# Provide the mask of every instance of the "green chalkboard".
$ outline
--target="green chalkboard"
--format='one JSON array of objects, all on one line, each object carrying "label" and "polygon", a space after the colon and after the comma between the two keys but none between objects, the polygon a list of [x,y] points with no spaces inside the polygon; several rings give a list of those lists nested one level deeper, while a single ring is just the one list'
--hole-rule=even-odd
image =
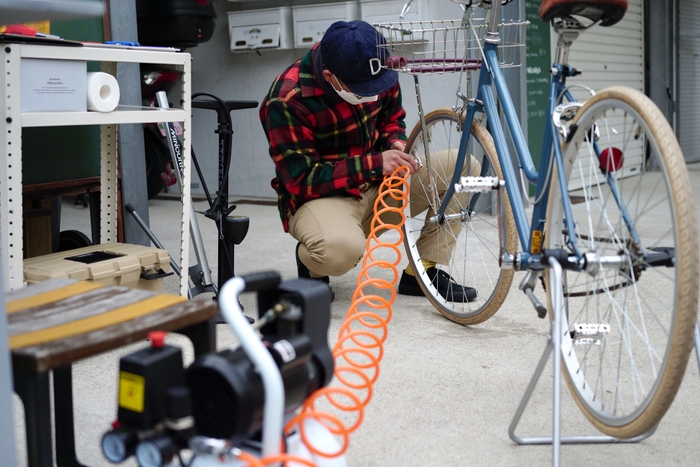
[{"label": "green chalkboard", "polygon": [[[67,127],[28,128],[22,129],[23,173],[23,185],[53,182],[96,176],[100,174],[100,129],[96,126],[71,126]],[[83,20],[52,22],[50,33],[70,40],[103,42],[102,18],[92,18]],[[88,71],[99,71],[99,63],[88,62]]]},{"label": "green chalkboard", "polygon": [[546,116],[550,79],[549,71],[552,64],[550,42],[550,24],[542,21],[537,13],[541,1],[525,1],[525,8],[526,19],[530,21],[527,31],[526,42],[526,49],[527,123],[528,127],[527,134],[528,145],[536,168],[539,164],[543,137],[546,120]]}]

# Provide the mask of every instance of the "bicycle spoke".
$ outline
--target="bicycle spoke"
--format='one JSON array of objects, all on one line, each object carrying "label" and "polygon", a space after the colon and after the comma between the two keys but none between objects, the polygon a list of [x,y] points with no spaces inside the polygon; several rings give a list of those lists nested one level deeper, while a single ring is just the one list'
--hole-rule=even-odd
[{"label": "bicycle spoke", "polygon": [[[426,127],[416,126],[409,139],[407,152],[417,155],[423,163],[422,173],[411,178],[411,191],[404,234],[409,259],[428,298],[440,313],[449,319],[462,324],[476,324],[492,316],[505,298],[513,276],[513,271],[502,271],[499,266],[500,243],[498,219],[494,214],[494,204],[490,197],[482,195],[477,198],[471,193],[456,194],[445,208],[446,220],[440,224],[429,221],[438,211],[435,201],[442,202],[443,194],[451,182],[461,136],[461,127],[454,111],[445,109],[432,112],[425,117]],[[472,129],[463,175],[502,176],[491,137],[481,125],[475,124]],[[447,274],[454,283],[477,289],[476,299],[469,302],[453,302],[446,300],[428,279],[422,259],[437,262],[437,268]],[[507,205],[506,234],[510,251],[514,251],[517,239],[511,213]],[[423,138],[427,138],[430,159],[426,160]],[[487,168],[491,170],[487,173],[480,173]],[[425,238],[433,238],[429,243]]]},{"label": "bicycle spoke", "polygon": [[[670,404],[680,381],[692,344],[692,326],[697,307],[697,295],[685,296],[698,283],[697,260],[688,261],[687,256],[697,257],[697,226],[678,223],[678,203],[693,203],[686,176],[676,169],[684,163],[670,128],[659,129],[656,125],[664,119],[656,116],[657,109],[641,94],[622,88],[614,88],[597,94],[582,107],[575,119],[577,132],[563,151],[567,174],[583,202],[571,206],[573,233],[564,229],[562,202],[558,186],[554,187],[550,204],[546,242],[548,248],[566,248],[575,243],[586,262],[581,272],[568,271],[564,289],[568,333],[563,336],[570,350],[562,355],[573,392],[587,417],[600,429],[611,436],[622,437],[639,436],[656,424]],[[598,154],[606,153],[622,166],[607,172],[601,169]],[[592,129],[597,127],[599,136],[594,143],[589,136],[596,134]],[[684,206],[683,212],[694,213],[694,207]],[[694,285],[682,293],[683,284]],[[622,261],[608,261],[616,256]]]}]

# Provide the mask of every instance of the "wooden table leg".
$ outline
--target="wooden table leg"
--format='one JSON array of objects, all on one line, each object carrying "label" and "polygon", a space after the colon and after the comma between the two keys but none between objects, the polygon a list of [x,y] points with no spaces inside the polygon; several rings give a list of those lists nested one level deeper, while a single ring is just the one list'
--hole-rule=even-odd
[{"label": "wooden table leg", "polygon": [[212,353],[216,352],[216,323],[215,318],[175,331],[185,336],[190,339],[193,345],[194,353],[195,358],[208,353]]},{"label": "wooden table leg", "polygon": [[72,365],[67,365],[53,370],[54,400],[54,408],[56,432],[56,461],[57,467],[85,467],[77,459],[75,444],[75,433],[73,411],[72,374]]},{"label": "wooden table leg", "polygon": [[19,371],[14,371],[14,380],[15,390],[22,400],[24,405],[27,441],[27,458],[29,467],[53,467],[52,452],[51,419],[51,410],[49,380],[48,372],[36,374]]}]

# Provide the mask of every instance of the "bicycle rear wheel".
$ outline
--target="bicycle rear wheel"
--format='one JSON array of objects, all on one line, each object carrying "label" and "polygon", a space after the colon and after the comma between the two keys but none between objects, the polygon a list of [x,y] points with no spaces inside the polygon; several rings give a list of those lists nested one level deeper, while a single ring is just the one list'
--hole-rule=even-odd
[{"label": "bicycle rear wheel", "polygon": [[[546,248],[572,250],[574,244],[586,258],[585,271],[564,271],[564,311],[562,318],[562,358],[568,383],[577,403],[589,420],[604,433],[619,438],[631,438],[645,433],[658,423],[672,402],[682,379],[693,344],[693,335],[698,299],[698,263],[697,222],[690,181],[680,147],[668,123],[650,99],[640,92],[623,86],[602,90],[582,106],[572,123],[573,136],[562,148],[575,232],[568,232],[559,184],[553,182],[545,238]],[[548,273],[548,292],[553,295],[551,277]]]},{"label": "bicycle rear wheel", "polygon": [[[459,324],[468,325],[480,323],[492,316],[504,301],[512,282],[514,270],[502,270],[499,265],[499,232],[495,192],[477,194],[471,193],[455,194],[445,214],[462,214],[441,224],[433,223],[429,220],[435,213],[453,173],[462,131],[461,119],[451,108],[433,110],[425,116],[425,134],[419,123],[412,131],[407,144],[407,152],[419,156],[424,166],[420,174],[409,177],[411,187],[404,228],[404,242],[409,261],[415,272],[419,285],[428,299],[443,316]],[[474,121],[467,151],[472,157],[467,159],[463,175],[485,176],[503,178],[492,137],[480,123]],[[477,298],[470,302],[452,302],[449,295],[443,298],[432,279],[421,259],[437,263],[437,269],[446,273],[458,284],[476,288]],[[514,252],[516,248],[515,224],[509,201],[504,189],[503,198],[505,217],[505,237],[508,251]],[[424,133],[428,142],[429,160],[425,158]]]}]

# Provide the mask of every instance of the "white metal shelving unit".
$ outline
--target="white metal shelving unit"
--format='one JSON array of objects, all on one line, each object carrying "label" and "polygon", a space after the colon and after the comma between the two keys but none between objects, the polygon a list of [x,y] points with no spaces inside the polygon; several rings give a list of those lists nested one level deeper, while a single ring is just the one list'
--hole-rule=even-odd
[{"label": "white metal shelving unit", "polygon": [[[91,46],[74,47],[70,46],[4,43],[2,47],[0,65],[2,87],[5,92],[4,101],[0,111],[0,122],[4,122],[4,131],[0,132],[0,240],[0,256],[5,267],[2,276],[4,291],[13,290],[24,286],[23,268],[22,213],[22,127],[101,125],[101,205],[100,228],[102,242],[116,241],[118,208],[117,197],[118,169],[116,132],[118,124],[134,124],[152,122],[182,122],[184,130],[183,144],[184,180],[182,199],[180,265],[183,271],[188,271],[190,192],[190,165],[189,161],[191,133],[191,63],[190,54],[169,50],[140,50],[134,48]],[[172,66],[182,72],[182,109],[159,109],[130,106],[120,106],[112,112],[21,112],[20,93],[21,82],[20,61],[25,58],[100,62],[103,71],[115,74],[119,62],[152,63]],[[183,273],[180,283],[180,294],[186,297],[188,276]],[[51,141],[46,141],[46,150],[51,151]]]}]

